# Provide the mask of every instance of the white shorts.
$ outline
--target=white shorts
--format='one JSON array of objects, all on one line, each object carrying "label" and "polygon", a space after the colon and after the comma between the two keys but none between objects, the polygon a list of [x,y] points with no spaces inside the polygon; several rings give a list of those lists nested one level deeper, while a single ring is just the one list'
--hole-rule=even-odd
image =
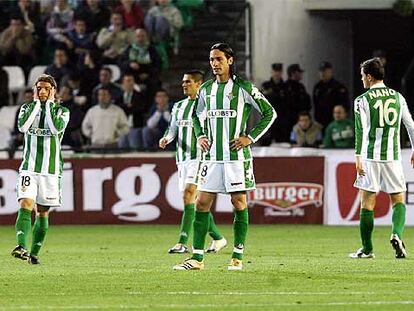
[{"label": "white shorts", "polygon": [[33,174],[29,172],[20,172],[18,176],[17,185],[17,200],[25,198],[32,199],[37,204],[49,207],[57,206],[61,206],[61,177],[57,176],[43,175]]},{"label": "white shorts", "polygon": [[186,184],[192,184],[196,185],[197,172],[199,167],[200,162],[197,160],[192,160],[190,161],[183,162],[181,163],[177,163],[179,182],[179,189],[180,191],[184,191]]},{"label": "white shorts", "polygon": [[199,191],[213,192],[218,193],[227,193],[241,191],[255,190],[255,180],[253,172],[253,163],[250,159],[249,161],[216,162],[202,162],[199,169],[197,182]]},{"label": "white shorts", "polygon": [[368,191],[377,193],[380,191],[391,194],[392,193],[398,193],[406,191],[406,185],[401,161],[380,162],[376,161],[366,161],[362,161],[363,168],[365,171],[365,176],[357,176],[354,185],[357,188]]}]

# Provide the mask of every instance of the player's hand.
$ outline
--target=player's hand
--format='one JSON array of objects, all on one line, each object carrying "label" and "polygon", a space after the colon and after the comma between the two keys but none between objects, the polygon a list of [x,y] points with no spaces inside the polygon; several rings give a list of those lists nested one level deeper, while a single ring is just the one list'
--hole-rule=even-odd
[{"label": "player's hand", "polygon": [[49,93],[48,100],[50,100],[54,102],[55,101],[56,93],[56,89],[53,87],[50,91]]},{"label": "player's hand", "polygon": [[202,150],[203,152],[207,152],[210,148],[210,144],[211,144],[208,138],[206,137],[200,137],[198,140],[198,144]]},{"label": "player's hand", "polygon": [[414,169],[414,151],[411,156],[411,161],[410,159],[411,165]]},{"label": "player's hand", "polygon": [[168,141],[167,138],[164,137],[160,139],[159,142],[159,147],[163,149],[166,149],[164,148],[168,145]]},{"label": "player's hand", "polygon": [[365,172],[362,165],[362,161],[361,161],[360,157],[356,157],[356,169],[358,176],[365,176]]},{"label": "player's hand", "polygon": [[238,138],[235,139],[230,142],[230,148],[233,150],[237,150],[237,151],[252,144],[252,142],[250,138],[244,135],[243,135]]}]

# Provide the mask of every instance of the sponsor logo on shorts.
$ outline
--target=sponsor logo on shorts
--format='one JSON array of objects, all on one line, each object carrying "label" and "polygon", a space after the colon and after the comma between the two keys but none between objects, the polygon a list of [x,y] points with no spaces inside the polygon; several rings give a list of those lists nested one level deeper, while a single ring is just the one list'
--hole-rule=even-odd
[{"label": "sponsor logo on shorts", "polygon": [[28,131],[28,132],[30,135],[41,136],[52,136],[50,129],[33,128],[30,128]]},{"label": "sponsor logo on shorts", "polygon": [[57,198],[53,197],[46,197],[47,200],[57,200]]},{"label": "sponsor logo on shorts", "polygon": [[231,186],[236,186],[244,184],[241,182],[235,182],[237,183],[231,183]]},{"label": "sponsor logo on shorts", "polygon": [[249,206],[255,205],[265,207],[265,216],[305,216],[304,207],[313,205],[318,208],[322,206],[323,198],[323,185],[312,183],[286,182],[272,182],[268,183],[260,183],[256,185],[256,189],[248,193]]},{"label": "sponsor logo on shorts", "polygon": [[207,112],[207,116],[210,118],[234,118],[237,116],[237,112],[235,110],[225,109],[218,109],[214,110],[210,110]]},{"label": "sponsor logo on shorts", "polygon": [[178,120],[177,122],[177,126],[180,127],[192,127],[193,125],[192,120]]}]

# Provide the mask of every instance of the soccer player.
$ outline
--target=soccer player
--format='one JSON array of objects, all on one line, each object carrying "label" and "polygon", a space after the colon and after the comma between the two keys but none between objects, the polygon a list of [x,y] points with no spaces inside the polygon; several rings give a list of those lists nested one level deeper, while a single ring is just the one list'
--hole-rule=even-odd
[{"label": "soccer player", "polygon": [[[204,268],[204,261],[203,263],[205,239],[209,226],[210,219],[209,212],[217,193],[230,193],[235,215],[233,228],[234,232],[234,246],[230,263],[228,270],[241,270],[248,225],[248,215],[246,191],[253,190],[255,186],[250,145],[262,137],[271,126],[276,117],[276,113],[268,101],[253,84],[234,75],[234,53],[230,46],[224,43],[217,43],[211,47],[209,56],[210,64],[215,78],[207,81],[202,85],[198,93],[193,114],[193,122],[198,143],[204,152],[201,165],[198,174],[198,191],[194,225],[193,248],[193,255],[182,263],[172,268],[176,270],[200,270]],[[246,127],[252,107],[261,113],[261,118],[252,130],[246,133]],[[199,117],[203,115],[206,116],[202,127]]]},{"label": "soccer player", "polygon": [[[374,258],[372,239],[372,235],[374,224],[374,209],[376,201],[376,194],[380,191],[389,193],[393,207],[392,220],[392,231],[390,242],[395,251],[396,258],[405,258],[407,254],[402,238],[405,222],[406,207],[404,203],[406,187],[401,159],[400,140],[400,126],[402,121],[407,129],[412,147],[414,146],[414,123],[409,111],[404,97],[396,91],[387,87],[383,82],[384,78],[384,67],[379,58],[374,58],[361,63],[361,75],[364,88],[369,90],[356,99],[354,104],[355,114],[355,132],[356,166],[357,176],[354,186],[360,189],[361,204],[360,217],[360,233],[363,247],[348,256],[352,258]],[[411,164],[414,165],[414,152],[411,157]]]},{"label": "soccer player", "polygon": [[[61,205],[61,179],[63,167],[60,144],[69,119],[69,111],[58,103],[55,97],[57,85],[55,80],[52,76],[44,74],[38,77],[34,85],[34,100],[29,103],[25,103],[20,109],[18,117],[18,128],[24,135],[24,146],[23,157],[19,172],[17,187],[17,197],[20,207],[15,225],[18,246],[12,251],[11,255],[20,259],[27,260],[31,264],[39,264],[38,254],[43,243],[49,226],[48,222],[49,208]],[[34,208],[36,209],[36,217],[33,228],[31,249],[29,254],[27,247],[32,225],[31,213]]]},{"label": "soccer player", "polygon": [[[180,234],[178,243],[173,247],[169,249],[169,253],[188,253],[187,241],[193,225],[195,212],[195,202],[197,186],[196,181],[197,172],[201,155],[200,149],[197,148],[197,143],[192,124],[192,117],[196,95],[198,90],[203,82],[203,73],[198,70],[192,70],[184,74],[182,81],[183,93],[188,97],[174,104],[172,111],[172,116],[169,127],[164,136],[159,142],[159,146],[163,149],[177,137],[176,150],[176,156],[179,178],[179,190],[183,191],[184,211],[182,218]],[[227,241],[220,233],[215,224],[212,214],[210,212],[209,219],[209,234],[213,239],[207,252],[218,252],[227,245]]]}]

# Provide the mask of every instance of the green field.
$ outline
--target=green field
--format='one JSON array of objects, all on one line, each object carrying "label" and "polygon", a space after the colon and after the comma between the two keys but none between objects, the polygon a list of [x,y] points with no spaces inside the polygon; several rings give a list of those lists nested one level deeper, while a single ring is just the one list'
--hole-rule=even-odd
[{"label": "green field", "polygon": [[[355,250],[359,244],[357,228],[285,225],[250,226],[244,271],[226,271],[231,252],[231,247],[226,248],[222,253],[207,255],[205,271],[172,271],[172,266],[186,257],[179,255],[168,255],[166,251],[175,241],[178,230],[177,226],[130,225],[126,226],[51,226],[41,257],[42,265],[32,266],[8,255],[15,244],[13,227],[0,227],[0,310],[211,310],[414,310],[414,259],[396,260],[388,242],[389,228],[376,228],[374,244],[377,258],[373,260],[351,260],[346,257],[348,253]],[[408,228],[405,234],[409,252],[412,245],[414,254],[414,228]],[[231,226],[221,226],[226,237],[232,239]]]}]

